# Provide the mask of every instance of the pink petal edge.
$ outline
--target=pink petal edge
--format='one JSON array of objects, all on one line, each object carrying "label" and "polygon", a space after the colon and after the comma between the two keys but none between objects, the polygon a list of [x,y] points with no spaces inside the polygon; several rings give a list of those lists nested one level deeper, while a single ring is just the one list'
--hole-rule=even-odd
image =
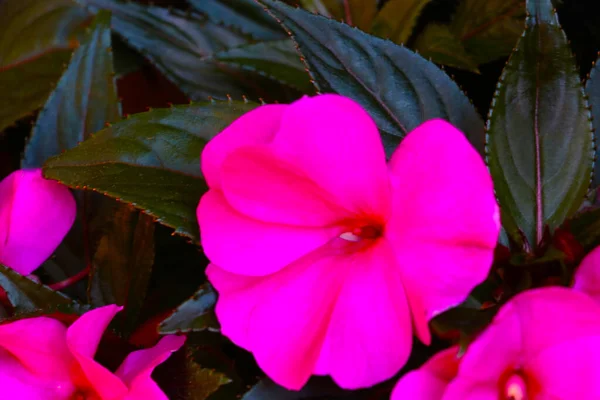
[{"label": "pink petal edge", "polygon": [[56,249],[70,229],[75,219],[76,213],[76,206],[75,201],[68,188],[54,181],[43,179],[41,169],[33,170],[17,170],[0,182],[0,262],[12,268],[23,275],[28,275],[40,266]]}]

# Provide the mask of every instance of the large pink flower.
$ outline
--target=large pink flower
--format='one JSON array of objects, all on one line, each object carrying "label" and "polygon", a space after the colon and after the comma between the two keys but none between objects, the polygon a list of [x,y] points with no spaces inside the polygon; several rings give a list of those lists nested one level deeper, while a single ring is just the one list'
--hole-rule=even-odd
[{"label": "large pink flower", "polygon": [[502,308],[492,323],[468,349],[459,362],[456,358],[456,349],[451,349],[437,355],[420,369],[408,374],[401,379],[393,393],[392,400],[410,399],[419,400],[573,400],[600,399],[600,306],[588,296],[566,288],[555,287],[532,290],[517,296]]},{"label": "large pink flower", "polygon": [[106,306],[89,312],[79,318],[68,329],[58,321],[47,317],[30,318],[0,325],[0,398],[27,400],[68,400],[72,399],[107,400],[167,400],[166,396],[151,378],[152,370],[183,345],[185,338],[180,336],[166,336],[153,348],[131,352],[114,374],[93,359],[97,347],[104,331],[113,317],[122,307]]},{"label": "large pink flower", "polygon": [[75,201],[68,189],[56,182],[44,179],[41,174],[41,170],[17,170],[0,182],[0,263],[12,268],[23,275],[29,274],[43,263],[56,249],[70,229],[76,216],[76,208]]},{"label": "large pink flower", "polygon": [[241,117],[209,143],[202,154],[202,168],[210,188],[200,201],[198,212],[204,250],[211,262],[206,273],[219,294],[216,312],[224,334],[236,344],[252,352],[261,368],[276,382],[288,388],[299,389],[312,374],[329,375],[344,388],[366,387],[391,377],[405,364],[411,348],[413,331],[427,344],[430,340],[428,321],[435,315],[463,301],[472,288],[487,277],[499,231],[498,211],[491,179],[482,160],[460,132],[444,121],[433,119],[407,135],[387,166],[377,127],[367,113],[352,100],[332,94],[302,99],[290,105],[265,105]]}]

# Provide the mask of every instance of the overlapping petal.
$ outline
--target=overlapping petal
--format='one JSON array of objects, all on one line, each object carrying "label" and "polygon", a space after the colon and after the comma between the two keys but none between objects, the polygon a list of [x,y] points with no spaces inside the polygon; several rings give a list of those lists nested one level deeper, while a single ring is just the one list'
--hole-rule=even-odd
[{"label": "overlapping petal", "polygon": [[74,359],[68,351],[65,334],[67,330],[62,323],[54,319],[46,317],[40,317],[20,320],[0,325],[0,348],[9,353],[14,357],[30,372],[39,378],[62,380],[68,380]]},{"label": "overlapping petal", "polygon": [[402,377],[395,387],[390,400],[402,400],[406,399],[423,400],[441,400],[448,384],[456,375],[458,371],[458,347],[453,347],[438,353],[431,358],[420,368],[410,372]]},{"label": "overlapping petal", "polygon": [[392,216],[386,228],[386,235],[394,247],[414,316],[414,323],[421,339],[426,343],[430,340],[426,322],[437,314],[462,302],[473,288],[484,280],[489,271],[500,228],[498,207],[494,196],[492,180],[482,159],[462,133],[444,120],[432,120],[423,124],[407,135],[392,157],[389,167],[393,190],[393,209]]},{"label": "overlapping petal", "polygon": [[[230,206],[220,191],[212,190],[203,196],[198,207],[198,218],[201,222],[202,233],[202,245],[205,253],[213,263],[230,272],[254,276],[266,275],[277,271],[326,243],[332,238],[336,236],[337,228],[308,228],[277,224],[271,224],[251,218],[237,212]],[[264,257],[267,252],[270,256]]]},{"label": "overlapping petal", "polygon": [[151,378],[154,368],[163,362],[174,352],[183,346],[186,337],[180,336],[170,335],[164,337],[153,347],[148,349],[140,350],[130,353],[115,373],[129,389],[127,400],[140,400],[151,399],[156,400],[167,399],[167,397]]},{"label": "overlapping petal", "polygon": [[67,335],[67,345],[71,354],[75,357],[90,386],[94,389],[103,400],[117,398],[122,398],[128,394],[128,388],[120,379],[107,369],[94,360],[95,353],[105,330],[115,315],[120,311],[122,307],[113,305],[109,305],[89,311],[80,317],[68,328]]},{"label": "overlapping petal", "polygon": [[68,189],[56,182],[44,179],[41,174],[41,170],[17,170],[0,182],[0,262],[14,269],[21,274],[27,275],[37,268],[53,253],[70,229],[76,216],[76,206],[75,201]]},{"label": "overlapping petal", "polygon": [[239,148],[249,145],[267,143],[271,141],[280,127],[280,123],[283,113],[288,106],[286,105],[263,105],[237,119],[207,144],[202,153],[201,164],[204,176],[210,188],[219,189],[221,184],[220,180],[222,164],[229,154]]},{"label": "overlapping petal", "polygon": [[447,388],[444,400],[472,399],[471,394],[477,387],[498,390],[508,371],[522,372],[534,391],[543,398],[575,399],[584,398],[599,398],[600,390],[596,377],[600,374],[600,306],[588,296],[569,289],[556,287],[531,290],[517,296],[504,306],[492,323],[468,349],[461,361],[457,377]]},{"label": "overlapping petal", "polygon": [[[499,230],[499,217],[491,180],[482,160],[460,132],[444,121],[430,121],[409,134],[388,168],[377,128],[367,113],[351,100],[333,94],[297,100],[267,125],[278,130],[265,132],[263,142],[229,148],[219,163],[219,183],[200,201],[198,216],[206,254],[212,263],[206,273],[219,294],[216,312],[225,336],[253,353],[260,367],[274,380],[287,388],[299,389],[311,374],[328,374],[344,388],[363,388],[392,377],[404,364],[410,352],[413,326],[424,343],[430,341],[427,322],[436,314],[462,302],[471,290],[488,275]],[[360,316],[368,315],[372,324],[366,323]]]}]

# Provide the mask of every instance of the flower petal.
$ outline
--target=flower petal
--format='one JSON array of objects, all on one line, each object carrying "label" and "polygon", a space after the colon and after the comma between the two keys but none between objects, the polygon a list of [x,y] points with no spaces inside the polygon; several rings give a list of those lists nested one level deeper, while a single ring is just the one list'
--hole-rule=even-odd
[{"label": "flower petal", "polygon": [[263,222],[244,216],[231,208],[219,190],[211,190],[202,197],[197,210],[198,220],[200,225],[202,246],[206,255],[213,262],[229,272],[255,276],[265,275],[275,272],[308,253],[328,242],[337,233],[331,229],[323,228],[304,228]]},{"label": "flower petal", "polygon": [[98,363],[93,359],[97,348],[105,330],[113,318],[123,307],[113,305],[109,305],[92,310],[79,317],[68,329],[67,334],[67,344],[70,351],[78,362],[84,375],[91,386],[103,400],[108,399],[119,398],[126,395],[128,391],[127,387],[120,379],[107,369]]},{"label": "flower petal", "polygon": [[345,276],[348,258],[344,249],[346,243],[340,238],[335,240],[274,274],[263,277],[250,277],[232,274],[212,264],[207,269],[207,276],[220,295],[215,309],[223,334],[240,346],[252,352],[261,368],[277,383],[287,388],[296,390],[301,388],[312,374],[319,356],[336,300]]},{"label": "flower petal", "polygon": [[0,325],[0,347],[7,351],[32,373],[40,378],[68,380],[70,376],[70,370],[75,360],[70,354],[66,342],[66,327],[55,319],[44,317],[24,319]]},{"label": "flower petal", "polygon": [[56,249],[70,229],[76,216],[76,205],[73,197],[67,188],[54,181],[47,180],[42,177],[40,169],[15,171],[0,183],[0,262],[14,269],[24,275],[29,274],[43,263]]},{"label": "flower petal", "polygon": [[[276,273],[263,277],[250,277],[232,274],[214,265],[210,265],[206,273],[219,294],[216,310],[224,336],[253,353],[259,366],[277,383],[287,388],[297,390],[303,386],[312,373],[329,374],[342,386],[348,388],[364,387],[391,377],[405,362],[411,347],[411,334],[410,317],[399,280],[390,270],[395,267],[393,257],[385,244],[365,248],[363,242],[350,242],[338,238]],[[368,313],[373,324],[365,324],[364,316]]]},{"label": "flower petal", "polygon": [[284,113],[280,129],[272,143],[273,148],[279,156],[289,161],[301,173],[332,194],[340,205],[356,213],[382,216],[389,214],[390,204],[390,190],[386,167],[385,155],[378,129],[369,114],[356,102],[343,96],[327,94],[314,97],[305,97],[293,103]]},{"label": "flower petal", "polygon": [[223,164],[221,174],[223,192],[230,205],[239,212],[251,218],[266,222],[307,227],[320,227],[330,225],[351,217],[352,213],[336,203],[337,199],[309,178],[295,165],[288,160],[278,156],[268,146],[247,146],[232,153]]},{"label": "flower petal", "polygon": [[239,148],[247,145],[265,143],[270,142],[279,128],[283,113],[288,106],[286,105],[263,105],[245,114],[236,120],[207,144],[202,153],[201,163],[204,176],[210,188],[220,188],[220,179],[221,167],[224,161],[230,153]]},{"label": "flower petal", "polygon": [[600,302],[600,246],[592,250],[582,261],[575,274],[573,289],[574,289],[587,294],[593,298]]},{"label": "flower petal", "polygon": [[457,374],[459,362],[457,356],[459,347],[453,347],[438,353],[428,360],[422,367],[417,370],[412,371],[403,376],[396,385],[392,394],[391,400],[415,399],[424,400],[441,400],[448,384]]},{"label": "flower petal", "polygon": [[[154,347],[147,349],[135,351],[129,354],[116,372],[116,376],[120,377],[124,384],[128,386],[130,390],[130,396],[133,396],[137,391],[146,392],[146,389],[155,387],[146,383],[152,380],[151,375],[155,367],[167,360],[171,354],[181,348],[186,340],[185,336],[180,336],[170,335],[162,338]],[[143,397],[139,396],[140,400]],[[153,399],[156,397],[149,397]]]},{"label": "flower petal", "polygon": [[57,380],[37,375],[28,369],[16,358],[4,350],[0,350],[0,380],[1,384],[0,391],[2,399],[37,400],[69,400],[76,389],[69,380]]},{"label": "flower petal", "polygon": [[[578,362],[578,351],[573,349],[573,355],[564,353],[565,349],[583,343],[592,360],[598,360],[599,349],[592,348],[588,343],[597,343],[600,336],[600,306],[588,296],[569,289],[556,287],[547,287],[527,291],[516,296],[502,307],[490,326],[469,347],[461,360],[458,376],[448,386],[445,399],[463,399],[477,387],[493,389],[497,392],[501,378],[509,371],[523,369],[527,375],[537,381],[549,382],[551,378],[558,379],[560,375],[552,371],[562,370],[562,378],[569,381],[554,382],[550,388],[560,388],[573,382],[567,372],[569,357],[573,356],[573,362]],[[563,364],[550,366],[548,362],[560,362],[555,354],[562,354]],[[577,379],[578,385],[593,385],[593,382],[581,382]],[[596,364],[594,374],[598,375],[600,367]],[[577,397],[559,397],[568,399]]]},{"label": "flower petal", "polygon": [[423,124],[410,133],[395,152],[390,163],[394,209],[385,234],[395,247],[403,275],[403,279],[414,316],[414,323],[420,338],[426,343],[431,339],[426,322],[437,314],[462,302],[473,288],[484,280],[489,271],[500,228],[499,213],[493,190],[492,181],[483,161],[461,132],[443,120],[433,120]]},{"label": "flower petal", "polygon": [[407,361],[412,347],[412,329],[410,313],[392,250],[386,240],[380,240],[368,249],[353,255],[346,263],[346,274],[345,281],[337,299],[321,354],[315,370],[316,374],[330,374],[338,385],[346,389],[357,389],[371,386],[393,377]]},{"label": "flower petal", "polygon": [[525,369],[532,371],[536,381],[545,396],[540,398],[573,399],[600,399],[600,382],[598,378],[600,374],[600,336],[596,335],[569,341],[550,347],[540,353],[527,362]]}]

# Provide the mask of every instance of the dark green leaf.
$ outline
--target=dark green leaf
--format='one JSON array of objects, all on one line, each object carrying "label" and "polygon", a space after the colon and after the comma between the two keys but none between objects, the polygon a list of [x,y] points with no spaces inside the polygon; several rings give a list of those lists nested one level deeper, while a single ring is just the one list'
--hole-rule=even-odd
[{"label": "dark green leaf", "polygon": [[44,167],[45,176],[62,182],[71,187],[91,189],[130,204],[157,218],[159,222],[175,229],[176,233],[198,240],[198,229],[195,212],[198,202],[206,187],[201,175],[199,160],[200,154],[206,142],[241,115],[255,108],[255,104],[226,102],[222,103],[205,103],[174,107],[169,109],[158,109],[135,115],[99,132],[75,148],[49,160]]},{"label": "dark green leaf", "polygon": [[[590,74],[590,76],[586,84],[585,89],[588,96],[593,118],[593,124],[596,132],[600,132],[600,63],[596,62]],[[594,186],[600,185],[600,147],[597,143],[596,154],[596,161],[594,169],[594,178],[593,182]]]},{"label": "dark green leaf", "polygon": [[28,61],[5,68],[0,67],[0,132],[19,119],[42,107],[66,68],[72,53],[69,49],[51,51]]},{"label": "dark green leaf", "polygon": [[87,36],[74,54],[67,70],[61,78],[55,90],[50,96],[38,118],[25,152],[23,166],[28,168],[41,167],[47,158],[59,154],[64,150],[72,148],[85,139],[92,133],[104,128],[106,124],[117,120],[120,113],[114,75],[110,36],[110,13],[102,12],[96,17]]},{"label": "dark green leaf", "polygon": [[495,188],[501,207],[503,224],[509,234],[519,243],[523,242],[519,230],[523,232],[529,243],[534,247],[540,243],[546,225],[553,229],[578,210],[588,189],[593,162],[593,137],[589,109],[574,61],[565,35],[560,27],[549,0],[541,0],[537,3],[529,2],[531,16],[527,18],[527,28],[503,73],[494,101],[488,124],[488,164],[494,180]]},{"label": "dark green leaf", "polygon": [[63,48],[72,48],[75,44],[73,40],[76,29],[88,18],[88,14],[72,0],[5,0],[0,2],[0,67],[21,63],[41,55],[52,49]]},{"label": "dark green leaf", "polygon": [[366,34],[349,26],[303,10],[291,7],[274,0],[261,0],[292,34],[307,62],[316,84],[321,92],[333,92],[352,98],[363,106],[375,120],[381,131],[388,156],[403,136],[426,120],[440,117],[448,120],[464,132],[477,149],[483,151],[484,134],[482,121],[473,106],[452,80],[436,66],[406,48]]},{"label": "dark green leaf", "polygon": [[138,52],[129,47],[118,35],[112,35],[111,39],[113,52],[113,59],[115,74],[117,78],[119,78],[138,70],[145,64],[145,58]]},{"label": "dark green leaf", "polygon": [[252,71],[296,88],[304,93],[314,93],[314,87],[311,82],[305,66],[301,61],[298,53],[292,41],[288,39],[283,40],[264,42],[242,46],[214,54],[215,59],[227,65]]},{"label": "dark green leaf", "polygon": [[216,301],[216,294],[213,289],[209,284],[204,284],[194,295],[193,297],[182,304],[167,318],[159,325],[159,332],[162,334],[169,334],[183,332],[202,331],[206,330],[219,331],[219,326],[213,311]]},{"label": "dark green leaf", "polygon": [[417,51],[424,57],[428,58],[437,63],[474,72],[479,73],[478,66],[476,62],[471,58],[460,41],[446,25],[430,23],[417,38],[413,47]]},{"label": "dark green leaf", "polygon": [[9,301],[13,306],[17,314],[28,313],[39,311],[51,311],[61,309],[78,308],[79,305],[66,296],[53,290],[48,287],[24,277],[13,270],[5,266],[0,264],[0,285],[7,293]]},{"label": "dark green leaf", "polygon": [[260,5],[252,0],[188,0],[192,7],[206,15],[214,22],[230,27],[234,28],[245,34],[250,35],[257,39],[266,40],[272,40],[283,39],[286,37],[285,33],[281,28],[265,11]]},{"label": "dark green leaf", "polygon": [[106,9],[112,12],[112,27],[125,41],[130,46],[141,53],[187,95],[193,100],[206,100],[212,97],[226,100],[228,95],[238,98],[246,94],[253,98],[266,97],[262,83],[266,81],[272,83],[269,79],[253,74],[240,74],[237,68],[232,69],[214,62],[210,56],[217,52],[249,42],[244,35],[237,33],[204,18],[198,14],[186,14],[180,11],[132,3],[125,3],[114,0],[78,0],[94,9]]},{"label": "dark green leaf", "polygon": [[373,33],[381,37],[388,38],[397,43],[405,43],[411,35],[418,18],[424,8],[431,0],[389,0],[377,15],[373,28]]},{"label": "dark green leaf", "polygon": [[127,334],[131,333],[134,328],[143,305],[154,261],[154,221],[148,216],[134,211],[126,205],[120,204],[115,204],[103,213],[103,217],[110,216],[104,228],[105,233],[99,240],[92,258],[92,270],[88,289],[91,304],[97,307],[110,304],[125,305],[124,311],[119,314],[120,322],[119,330]]},{"label": "dark green leaf", "polygon": [[514,47],[524,28],[525,10],[525,0],[461,0],[451,25],[451,30],[462,43],[470,56],[477,65],[490,62],[509,55]]}]

